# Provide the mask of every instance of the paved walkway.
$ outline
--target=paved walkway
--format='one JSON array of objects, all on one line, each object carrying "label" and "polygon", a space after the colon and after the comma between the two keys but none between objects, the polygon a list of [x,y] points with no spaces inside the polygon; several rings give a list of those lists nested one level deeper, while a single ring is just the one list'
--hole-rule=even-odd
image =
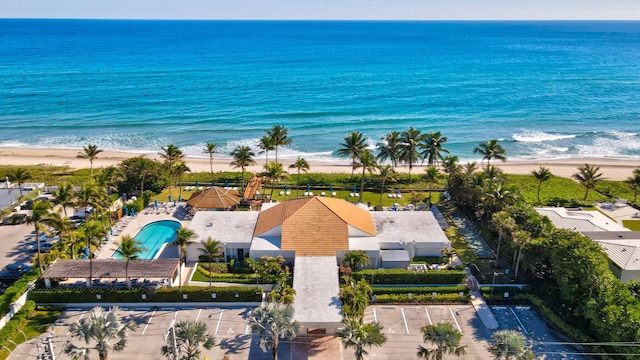
[{"label": "paved walkway", "polygon": [[469,287],[470,291],[471,302],[479,317],[483,324],[486,328],[495,330],[499,328],[499,325],[496,319],[488,305],[486,303],[480,291],[479,283],[472,274],[469,268],[465,268],[467,275],[467,286]]}]

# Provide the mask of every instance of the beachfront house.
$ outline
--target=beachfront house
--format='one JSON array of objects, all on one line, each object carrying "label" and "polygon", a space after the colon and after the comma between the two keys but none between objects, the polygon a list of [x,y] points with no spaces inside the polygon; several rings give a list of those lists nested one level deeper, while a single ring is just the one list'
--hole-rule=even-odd
[{"label": "beachfront house", "polygon": [[[452,248],[449,241],[431,212],[370,212],[341,199],[317,197],[294,199],[279,203],[265,203],[260,212],[230,212],[200,211],[195,214],[189,226],[198,236],[195,243],[203,241],[210,237],[221,242],[226,259],[241,259],[247,256],[258,259],[263,256],[283,256],[287,262],[295,266],[293,287],[296,291],[295,306],[295,318],[303,324],[305,330],[333,333],[341,326],[342,318],[338,300],[339,284],[338,266],[347,252],[355,250],[365,251],[369,255],[371,268],[407,268],[413,256],[441,256],[443,248]],[[187,251],[188,260],[196,262],[200,253],[199,246],[193,244]]]}]

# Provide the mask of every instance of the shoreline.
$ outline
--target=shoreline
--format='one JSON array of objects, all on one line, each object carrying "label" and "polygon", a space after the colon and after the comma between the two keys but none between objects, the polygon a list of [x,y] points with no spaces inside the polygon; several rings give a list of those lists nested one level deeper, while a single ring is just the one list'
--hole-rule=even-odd
[{"label": "shoreline", "polygon": [[[611,180],[624,180],[632,175],[632,170],[640,167],[640,159],[610,158],[565,158],[555,159],[508,160],[504,163],[500,162],[491,163],[509,174],[528,174],[542,166],[549,168],[555,176],[568,177],[577,172],[577,168],[587,163],[599,167],[605,178]],[[35,165],[52,166],[62,166],[74,169],[89,168],[89,160],[78,158],[79,149],[0,147],[0,165],[31,166]],[[99,168],[115,165],[123,160],[138,156],[144,156],[151,159],[162,160],[157,152],[143,152],[103,151],[94,162],[94,168]],[[351,173],[351,166],[347,158],[342,163],[337,158],[335,162],[315,161],[309,161],[310,167],[309,172],[326,173]],[[208,157],[185,157],[185,161],[192,172],[210,172],[210,163]],[[230,166],[231,157],[215,154],[213,160],[213,172],[232,171],[241,171]],[[258,164],[245,168],[249,172],[261,172],[264,164],[264,156],[259,155],[254,158]],[[415,165],[412,174],[418,174],[423,172],[427,165]],[[286,172],[293,159],[280,160]],[[402,173],[408,173],[408,165],[400,165],[396,170]],[[291,169],[291,173],[295,173],[295,169]]]}]

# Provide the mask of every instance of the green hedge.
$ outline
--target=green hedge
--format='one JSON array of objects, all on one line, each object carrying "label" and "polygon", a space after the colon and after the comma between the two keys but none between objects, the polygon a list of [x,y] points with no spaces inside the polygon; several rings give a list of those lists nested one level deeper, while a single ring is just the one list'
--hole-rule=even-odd
[{"label": "green hedge", "polygon": [[469,295],[465,294],[462,298],[457,294],[450,293],[446,294],[438,294],[434,297],[430,294],[414,294],[410,299],[408,294],[391,294],[375,295],[375,300],[370,303],[375,304],[418,304],[460,304],[464,303],[465,304],[469,302]]},{"label": "green hedge", "polygon": [[[234,283],[245,284],[256,284],[256,274],[229,273],[219,274],[215,272],[211,278],[211,281],[216,282]],[[193,281],[209,282],[210,278],[209,275],[210,273],[199,265],[197,270],[194,274],[191,279]]]},{"label": "green hedge", "polygon": [[352,273],[352,277],[357,281],[363,278],[373,284],[457,284],[462,283],[467,273],[463,270],[434,270],[421,273],[411,271],[403,269],[386,269],[384,270],[364,270]]},{"label": "green hedge", "polygon": [[0,316],[3,316],[9,312],[10,304],[15,302],[18,298],[24,294],[28,288],[30,282],[37,280],[39,277],[39,271],[36,267],[23,275],[21,278],[14,282],[11,286],[7,288],[4,294],[0,295]]},{"label": "green hedge", "polygon": [[36,304],[32,301],[27,301],[25,304],[5,325],[0,331],[0,344],[6,346],[6,341],[14,336],[18,329],[20,329],[27,319],[29,315],[35,308]]},{"label": "green hedge", "polygon": [[215,274],[225,274],[229,272],[229,269],[228,264],[224,263],[206,262],[200,262],[198,267],[203,269],[203,273],[204,271],[208,272],[206,273],[211,272]]},{"label": "green hedge", "polygon": [[392,294],[406,294],[410,293],[415,294],[426,294],[430,295],[434,292],[441,294],[457,294],[463,292],[466,296],[469,292],[468,287],[460,285],[462,286],[436,286],[414,287],[373,287],[373,292],[375,295]]},{"label": "green hedge", "polygon": [[[128,290],[118,289],[37,289],[30,292],[29,299],[39,303],[54,303],[113,302],[138,302],[142,303],[165,302],[259,302],[262,298],[262,288],[252,287],[230,286],[232,287],[182,287],[182,291],[178,287],[170,288],[162,288],[157,290],[140,288]],[[212,300],[211,293],[216,293],[216,298]],[[142,294],[146,294],[146,300],[142,299]],[[187,294],[187,299],[183,299],[183,294]],[[101,299],[96,299],[99,294]]]},{"label": "green hedge", "polygon": [[[491,287],[485,286],[480,288],[482,296],[489,302],[496,303],[494,302],[509,303],[514,303],[519,301],[517,295],[526,293],[529,291],[525,288],[521,289],[517,287],[499,286],[494,286],[493,297],[492,299],[491,294]],[[508,298],[503,297],[505,292],[510,293]]]}]

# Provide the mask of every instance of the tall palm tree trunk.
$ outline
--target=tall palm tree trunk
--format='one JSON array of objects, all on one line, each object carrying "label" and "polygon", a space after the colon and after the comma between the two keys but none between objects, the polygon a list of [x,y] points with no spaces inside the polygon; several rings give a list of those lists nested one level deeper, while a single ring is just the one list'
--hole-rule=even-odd
[{"label": "tall palm tree trunk", "polygon": [[382,181],[380,196],[379,205],[382,206],[383,202],[383,197],[385,182],[385,180]]}]

